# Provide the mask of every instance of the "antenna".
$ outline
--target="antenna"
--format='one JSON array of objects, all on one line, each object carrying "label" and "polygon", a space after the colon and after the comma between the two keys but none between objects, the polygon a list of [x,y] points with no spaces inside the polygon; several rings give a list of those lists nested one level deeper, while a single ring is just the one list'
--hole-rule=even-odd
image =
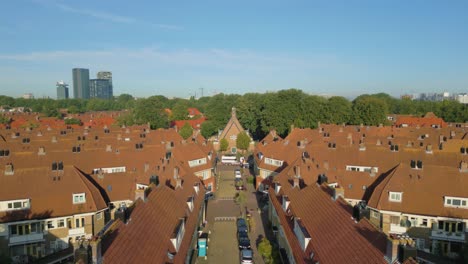
[{"label": "antenna", "polygon": [[201,97],[203,97],[203,94],[204,88],[202,87],[199,88],[201,92]]}]

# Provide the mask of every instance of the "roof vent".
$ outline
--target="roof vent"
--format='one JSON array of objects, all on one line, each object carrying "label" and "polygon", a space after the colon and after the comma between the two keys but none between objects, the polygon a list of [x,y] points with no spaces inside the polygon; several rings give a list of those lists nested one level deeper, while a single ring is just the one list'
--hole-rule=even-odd
[{"label": "roof vent", "polygon": [[431,143],[430,145],[429,143],[426,147],[426,153],[428,154],[432,154],[433,152]]},{"label": "roof vent", "polygon": [[310,157],[309,153],[306,151],[305,150],[302,154],[302,158],[305,159],[309,159]]},{"label": "roof vent", "polygon": [[326,174],[319,174],[318,177],[317,182],[320,186],[321,185],[324,183],[328,183],[328,176],[327,178]]},{"label": "roof vent", "polygon": [[366,147],[364,143],[362,141],[359,145],[359,151],[365,151],[366,149]]},{"label": "roof vent", "polygon": [[461,161],[460,164],[460,172],[464,172],[464,173],[468,172],[468,163],[465,161]]},{"label": "roof vent", "polygon": [[14,175],[14,168],[12,163],[8,163],[5,165],[5,169],[4,174],[7,175]]},{"label": "roof vent", "polygon": [[39,146],[38,155],[45,155],[46,154],[45,149],[45,147],[41,146],[40,148]]}]

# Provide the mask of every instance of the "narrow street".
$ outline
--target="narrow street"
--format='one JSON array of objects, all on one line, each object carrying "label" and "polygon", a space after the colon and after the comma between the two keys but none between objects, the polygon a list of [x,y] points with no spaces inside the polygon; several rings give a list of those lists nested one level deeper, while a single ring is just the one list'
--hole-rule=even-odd
[{"label": "narrow street", "polygon": [[[246,170],[242,177],[244,181],[246,189],[237,191],[235,187],[235,180],[234,171],[239,166],[226,166],[220,165],[217,180],[217,191],[214,199],[208,201],[207,212],[207,219],[208,223],[204,230],[209,233],[209,239],[206,259],[199,257],[195,263],[240,263],[239,252],[237,238],[237,230],[236,219],[244,214],[244,218],[248,212],[253,219],[254,223],[253,229],[249,231],[249,236],[254,257],[254,263],[260,264],[264,262],[262,258],[258,252],[257,245],[265,235],[264,222],[262,219],[262,215],[257,202],[257,194],[253,185],[247,183],[248,171]],[[237,192],[245,192],[246,196],[245,203],[242,207],[235,203],[234,199]]]}]

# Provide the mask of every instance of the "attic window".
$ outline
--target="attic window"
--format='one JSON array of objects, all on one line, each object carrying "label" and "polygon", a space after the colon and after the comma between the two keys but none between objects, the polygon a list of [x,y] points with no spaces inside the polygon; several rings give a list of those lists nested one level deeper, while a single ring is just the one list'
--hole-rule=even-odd
[{"label": "attic window", "polygon": [[73,194],[73,204],[79,204],[84,203],[86,202],[85,193],[80,193],[78,194]]},{"label": "attic window", "polygon": [[402,192],[389,192],[389,201],[394,202],[401,202],[402,200]]},{"label": "attic window", "polygon": [[444,206],[447,207],[466,208],[468,208],[467,203],[468,205],[468,198],[452,197],[447,197],[449,196],[445,197],[444,198]]},{"label": "attic window", "polygon": [[10,151],[8,150],[2,150],[4,149],[0,150],[0,157],[8,157],[10,153]]}]

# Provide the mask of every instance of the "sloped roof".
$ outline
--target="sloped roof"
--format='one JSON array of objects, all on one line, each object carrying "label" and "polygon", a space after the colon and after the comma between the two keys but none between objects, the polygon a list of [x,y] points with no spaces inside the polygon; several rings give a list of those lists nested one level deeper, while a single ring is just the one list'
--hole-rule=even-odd
[{"label": "sloped roof", "polygon": [[[193,176],[186,176],[182,187],[174,190],[167,186],[163,185],[153,188],[146,201],[138,203],[132,213],[131,218],[126,225],[122,225],[115,239],[104,254],[104,263],[164,263],[169,262],[168,256],[168,252],[175,253],[170,239],[180,219],[185,217],[185,231],[182,242],[179,249],[174,258],[173,263],[184,263],[190,244],[198,222],[198,216],[204,200],[204,191],[202,187],[197,195],[193,188],[193,184],[200,181]],[[194,195],[194,209],[191,213],[186,204],[187,197]]]},{"label": "sloped roof", "polygon": [[[454,167],[427,165],[423,163],[423,169],[414,169],[410,168],[409,164],[401,163],[394,169],[389,174],[376,188],[371,197],[368,204],[371,207],[381,210],[394,211],[412,214],[416,214],[432,216],[440,216],[460,218],[468,219],[468,211],[465,209],[444,206],[444,196],[462,197],[466,199],[468,187],[468,174],[461,172],[458,168]],[[402,202],[391,202],[389,199],[389,192],[402,192]]]},{"label": "sloped roof", "polygon": [[[314,263],[318,261],[322,263],[385,263],[384,256],[386,241],[385,236],[374,228],[365,219],[356,224],[349,213],[350,207],[342,200],[333,201],[323,188],[315,184],[311,184],[301,189],[297,188],[293,188],[289,182],[286,171],[283,171],[275,180],[281,182],[281,188],[278,197],[275,193],[274,188],[269,188],[270,196],[280,218],[281,224],[285,230],[285,234],[291,247],[297,262],[310,263]],[[293,230],[294,224],[292,216],[299,217],[310,236],[311,240],[305,251],[302,250],[296,237]],[[291,215],[286,216],[282,208],[282,195],[288,195],[290,202]],[[313,261],[308,257],[314,252]]]}]

